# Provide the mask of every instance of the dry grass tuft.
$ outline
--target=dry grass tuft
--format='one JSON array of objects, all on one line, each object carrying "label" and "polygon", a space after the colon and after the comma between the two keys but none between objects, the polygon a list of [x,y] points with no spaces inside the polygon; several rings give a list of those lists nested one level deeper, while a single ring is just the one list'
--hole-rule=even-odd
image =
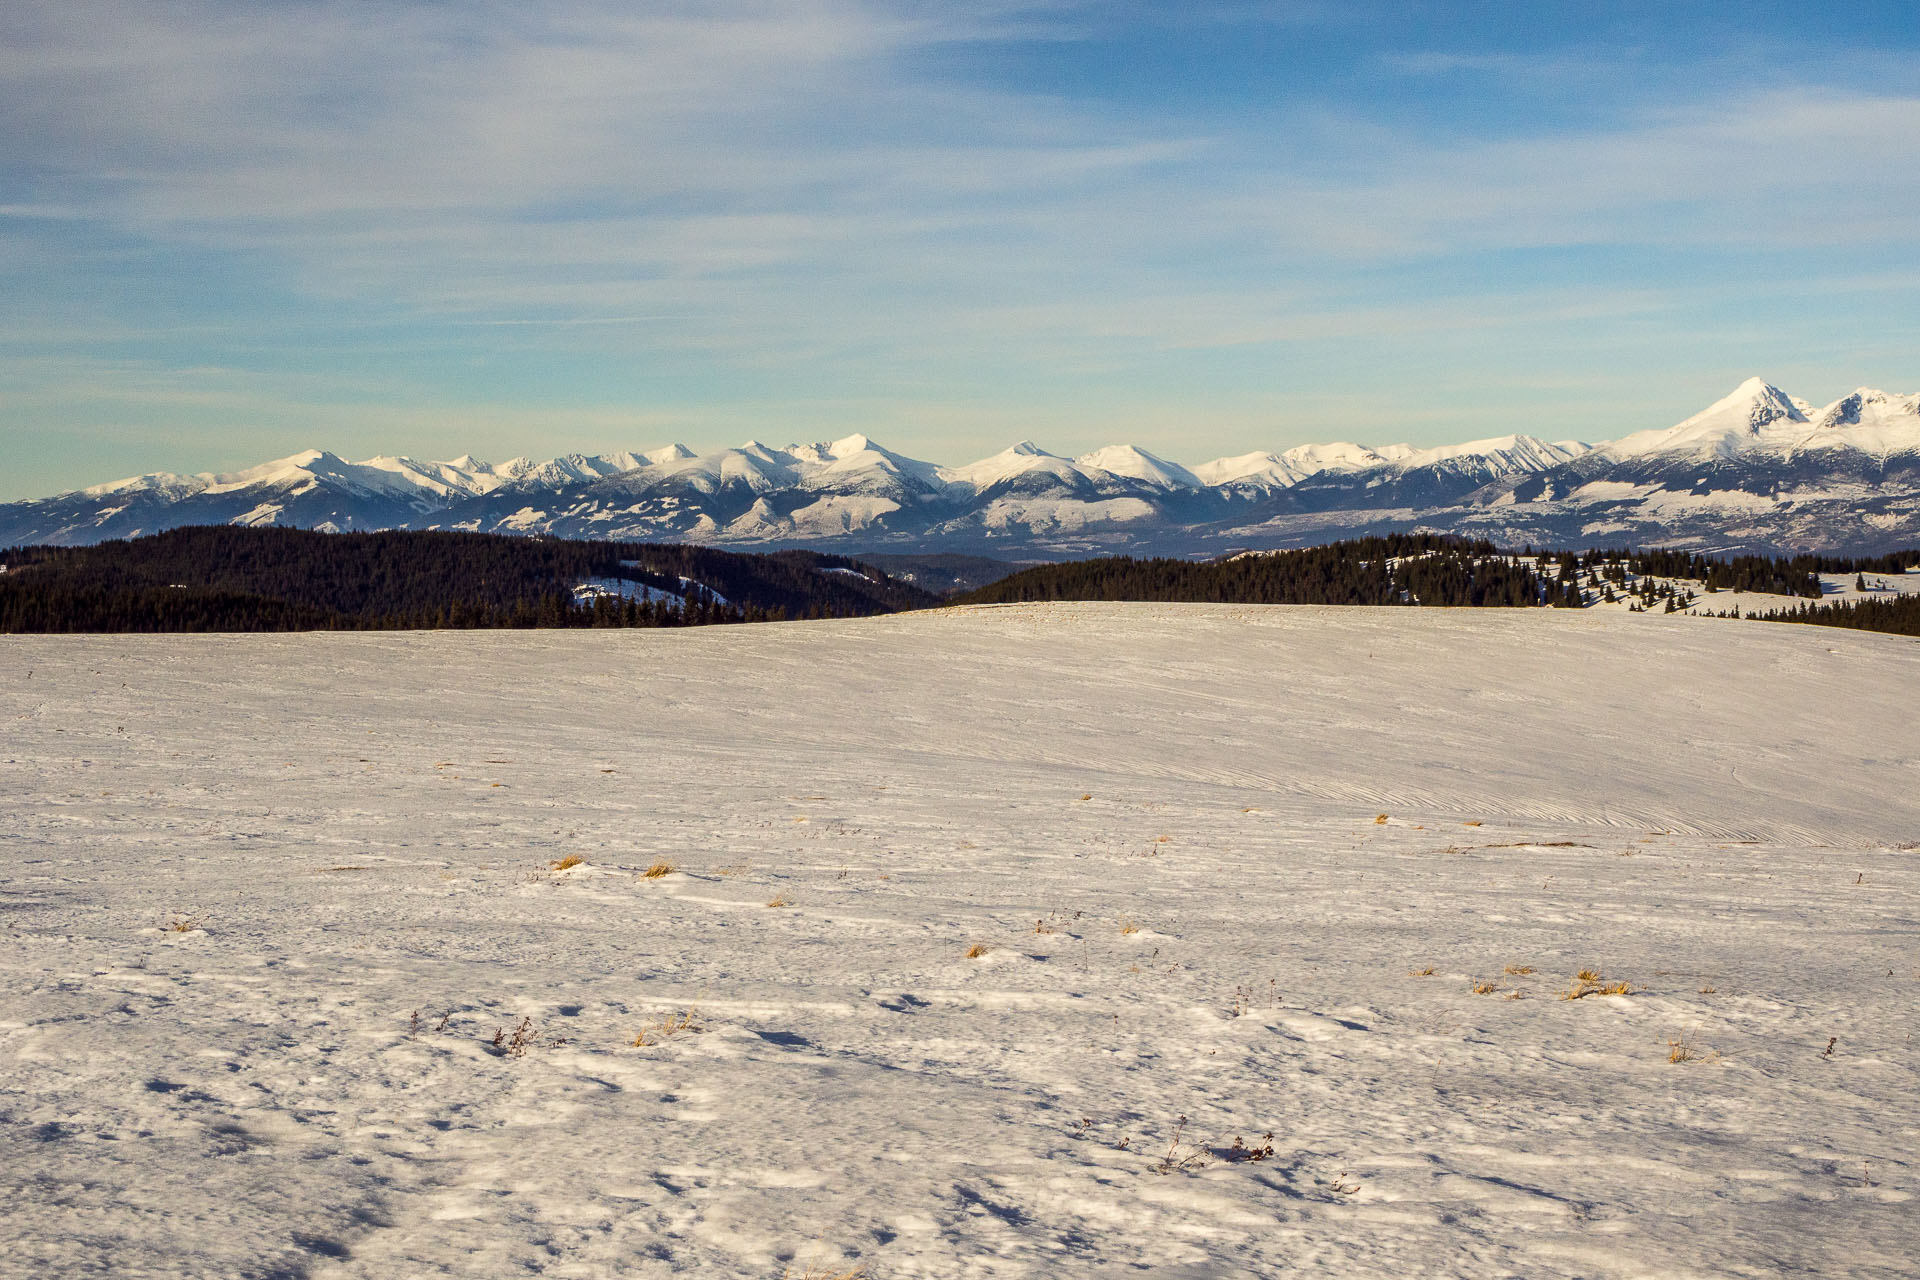
[{"label": "dry grass tuft", "polygon": [[1471,989],[1472,993],[1478,995],[1487,995],[1495,993],[1498,989],[1497,984],[1490,981],[1474,983]]},{"label": "dry grass tuft", "polygon": [[204,917],[198,915],[188,916],[176,915],[169,918],[163,929],[168,932],[185,933],[196,931],[202,929],[204,922]]},{"label": "dry grass tuft", "polygon": [[985,944],[975,943],[969,947],[965,954],[965,958],[970,959],[975,959],[983,957],[988,953],[989,949]]},{"label": "dry grass tuft", "polygon": [[556,871],[565,871],[585,863],[585,859],[581,855],[571,854],[549,863],[550,869]]},{"label": "dry grass tuft", "polygon": [[792,905],[790,901],[783,896],[778,895],[768,901],[766,905],[769,908],[784,908]]},{"label": "dry grass tuft", "polygon": [[1513,965],[1509,965],[1504,968],[1503,972],[1508,975],[1515,976],[1524,976],[1533,974],[1535,970],[1532,966]]},{"label": "dry grass tuft", "polygon": [[1668,1041],[1669,1051],[1668,1062],[1678,1064],[1695,1060],[1697,1056],[1696,1051],[1683,1034],[1680,1038]]},{"label": "dry grass tuft", "polygon": [[1122,935],[1130,935],[1140,932],[1140,925],[1128,916],[1121,916],[1119,922]]},{"label": "dry grass tuft", "polygon": [[1388,815],[1384,813],[1379,813],[1374,820],[1375,825],[1385,825],[1389,820]]},{"label": "dry grass tuft", "polygon": [[1416,969],[1409,970],[1409,976],[1420,977],[1434,976],[1435,970],[1433,966],[1427,966]]},{"label": "dry grass tuft", "polygon": [[1575,975],[1577,980],[1583,983],[1592,983],[1600,981],[1601,975],[1596,971],[1584,968]]},{"label": "dry grass tuft", "polygon": [[1604,983],[1591,970],[1582,970],[1577,985],[1561,993],[1561,1000],[1579,1000],[1593,995],[1610,996],[1623,996],[1631,994],[1630,984],[1624,981]]},{"label": "dry grass tuft", "polygon": [[658,879],[675,872],[678,868],[672,863],[665,860],[656,860],[646,868],[642,874],[645,879]]},{"label": "dry grass tuft", "polygon": [[1093,797],[1091,793],[1081,794],[1079,798],[1080,802],[1090,801]]},{"label": "dry grass tuft", "polygon": [[667,1014],[657,1022],[643,1026],[630,1043],[630,1047],[650,1047],[673,1035],[686,1031],[699,1031],[701,1027],[696,1017],[697,1009],[690,1007],[679,1014]]},{"label": "dry grass tuft", "polygon": [[1699,988],[1699,994],[1717,994],[1717,988],[1712,985],[1707,985]]},{"label": "dry grass tuft", "polygon": [[813,1264],[809,1264],[804,1271],[796,1272],[789,1268],[783,1269],[782,1280],[864,1280],[866,1273],[865,1263],[861,1263],[848,1270],[842,1271],[827,1269],[817,1269]]},{"label": "dry grass tuft", "polygon": [[1483,825],[1482,821],[1478,820],[1472,820],[1468,821],[1463,821],[1461,825],[1469,827],[1479,827]]}]

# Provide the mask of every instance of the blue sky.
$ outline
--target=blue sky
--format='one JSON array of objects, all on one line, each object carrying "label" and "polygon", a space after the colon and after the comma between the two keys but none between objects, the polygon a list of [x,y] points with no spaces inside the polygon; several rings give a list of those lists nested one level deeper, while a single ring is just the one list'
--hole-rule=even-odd
[{"label": "blue sky", "polygon": [[225,469],[311,447],[440,457],[824,439],[860,430],[906,453],[958,463],[1028,436],[1061,453],[1127,440],[1184,462],[1329,438],[1436,443],[1518,431],[1597,440],[1679,420],[1755,372],[1818,402],[1861,384],[1920,390],[1920,21],[1914,6],[1346,3],[859,3],[855,0],[451,3],[446,0],[9,0],[0,29],[0,499],[31,496],[147,470]]}]

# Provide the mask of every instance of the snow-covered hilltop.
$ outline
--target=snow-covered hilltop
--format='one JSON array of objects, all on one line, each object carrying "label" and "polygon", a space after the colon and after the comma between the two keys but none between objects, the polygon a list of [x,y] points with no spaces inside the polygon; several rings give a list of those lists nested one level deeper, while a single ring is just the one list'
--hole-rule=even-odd
[{"label": "snow-covered hilltop", "polygon": [[1902,692],[1920,684],[1920,648],[1890,635],[1597,612],[1089,604],[941,610],[766,629],[3,637],[0,859],[0,1069],[6,1081],[0,1273],[10,1277],[824,1277],[919,1280],[1505,1277],[1624,1280],[1650,1276],[1911,1279],[1920,1189],[1912,921],[1920,914],[1920,748]]},{"label": "snow-covered hilltop", "polygon": [[233,474],[150,474],[44,499],[0,505],[0,545],[93,542],[191,524],[281,524],[326,529],[451,529],[623,539],[663,538],[751,546],[789,544],[1065,554],[1108,552],[1183,554],[1308,543],[1346,534],[1420,529],[1484,535],[1503,542],[1566,545],[1657,543],[1724,550],[1874,549],[1920,542],[1920,398],[1863,388],[1819,409],[1755,377],[1687,421],[1597,445],[1518,434],[1429,449],[1336,442],[1220,458],[1188,468],[1128,444],[1068,458],[1026,441],[974,463],[946,467],[897,454],[863,435],[781,448],[755,442],[700,455],[678,443],[649,451],[487,464],[468,456],[441,463],[383,456],[356,463],[314,449]]}]

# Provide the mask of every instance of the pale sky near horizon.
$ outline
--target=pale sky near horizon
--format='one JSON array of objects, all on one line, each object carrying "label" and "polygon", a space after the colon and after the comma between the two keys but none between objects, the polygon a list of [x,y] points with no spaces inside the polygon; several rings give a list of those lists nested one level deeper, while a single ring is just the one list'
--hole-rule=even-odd
[{"label": "pale sky near horizon", "polygon": [[1679,421],[1755,373],[1819,404],[1862,384],[1920,391],[1920,14],[1914,5],[1432,3],[747,0],[653,4],[599,0],[11,0],[0,12],[0,501],[40,495],[142,471],[230,469],[311,447],[444,458],[828,439],[859,431],[903,453],[957,464],[1029,437],[1059,453],[1127,441],[1182,462],[1330,439],[1434,444],[1513,432],[1600,440]]}]

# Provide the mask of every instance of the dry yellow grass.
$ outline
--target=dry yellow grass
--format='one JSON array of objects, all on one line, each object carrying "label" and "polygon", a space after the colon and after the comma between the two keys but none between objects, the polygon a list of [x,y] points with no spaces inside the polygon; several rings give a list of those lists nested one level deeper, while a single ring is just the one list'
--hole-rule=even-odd
[{"label": "dry yellow grass", "polygon": [[1131,917],[1123,916],[1119,919],[1120,931],[1123,935],[1130,935],[1140,932],[1140,926]]},{"label": "dry yellow grass", "polygon": [[804,1271],[796,1272],[789,1268],[783,1269],[782,1280],[862,1280],[866,1275],[865,1263],[861,1263],[846,1271],[838,1271],[827,1269],[818,1269],[810,1263]]},{"label": "dry yellow grass", "polygon": [[767,901],[767,908],[783,908],[792,905],[784,896],[777,896]]},{"label": "dry yellow grass", "polygon": [[581,855],[571,854],[549,863],[550,869],[557,871],[564,871],[583,864],[585,860]]},{"label": "dry yellow grass", "polygon": [[1382,813],[1377,815],[1373,822],[1377,825],[1384,825],[1389,821],[1388,814]]},{"label": "dry yellow grass", "polygon": [[1508,975],[1517,976],[1524,976],[1533,974],[1535,970],[1532,966],[1513,965],[1509,965],[1504,968],[1503,972]]},{"label": "dry yellow grass", "polygon": [[203,924],[203,918],[199,916],[176,916],[170,918],[163,927],[165,931],[180,933],[192,932],[201,929]]},{"label": "dry yellow grass", "polygon": [[989,949],[986,945],[977,943],[970,946],[965,954],[965,958],[972,959],[980,958],[987,954]]},{"label": "dry yellow grass", "polygon": [[1675,1064],[1684,1063],[1695,1059],[1697,1053],[1684,1036],[1668,1041],[1669,1051],[1668,1061]]},{"label": "dry yellow grass", "polygon": [[1495,993],[1498,989],[1497,984],[1491,981],[1475,983],[1471,988],[1472,993],[1478,995],[1486,995]]},{"label": "dry yellow grass", "polygon": [[630,1047],[650,1047],[669,1037],[681,1032],[699,1029],[694,1008],[690,1007],[679,1014],[667,1014],[657,1022],[643,1026],[630,1043]]},{"label": "dry yellow grass", "polygon": [[1461,825],[1469,827],[1479,827],[1483,825],[1482,821],[1478,820],[1471,820],[1467,821],[1463,821]]},{"label": "dry yellow grass", "polygon": [[677,870],[676,866],[670,862],[663,860],[656,860],[646,868],[642,874],[646,879],[657,879],[673,873]]},{"label": "dry yellow grass", "polygon": [[1589,983],[1598,982],[1602,976],[1597,972],[1590,969],[1583,968],[1575,975],[1577,980],[1583,983]]},{"label": "dry yellow grass", "polygon": [[1420,968],[1409,971],[1409,976],[1422,977],[1433,976],[1435,972],[1433,965]]},{"label": "dry yellow grass", "polygon": [[[1630,984],[1624,981],[1603,983],[1592,977],[1583,977],[1575,987],[1561,993],[1561,1000],[1577,1000],[1595,995],[1610,996],[1631,994]],[[1582,971],[1584,976],[1591,971]]]}]

